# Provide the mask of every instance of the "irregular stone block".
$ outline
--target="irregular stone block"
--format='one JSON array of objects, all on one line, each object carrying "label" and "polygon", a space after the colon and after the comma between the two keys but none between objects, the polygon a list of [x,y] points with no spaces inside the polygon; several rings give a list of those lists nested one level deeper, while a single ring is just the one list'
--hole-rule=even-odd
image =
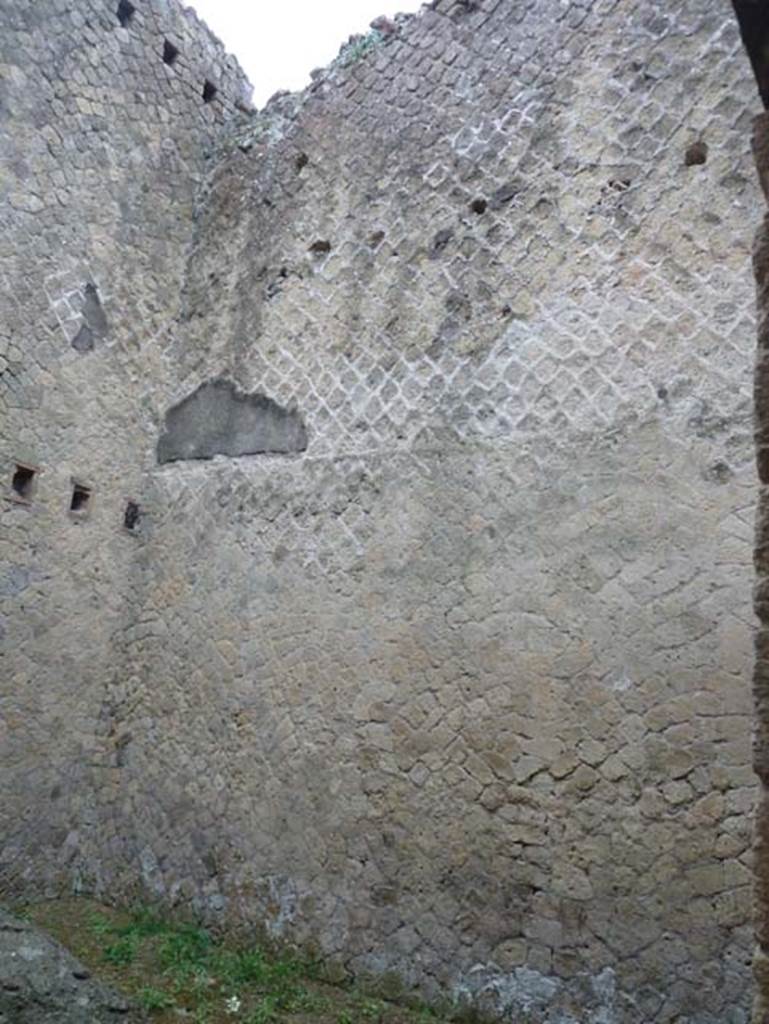
[{"label": "irregular stone block", "polygon": [[124,997],[107,986],[92,979],[87,969],[51,937],[31,924],[0,910],[0,1024],[105,1024],[117,1021],[130,1024],[140,1020]]}]

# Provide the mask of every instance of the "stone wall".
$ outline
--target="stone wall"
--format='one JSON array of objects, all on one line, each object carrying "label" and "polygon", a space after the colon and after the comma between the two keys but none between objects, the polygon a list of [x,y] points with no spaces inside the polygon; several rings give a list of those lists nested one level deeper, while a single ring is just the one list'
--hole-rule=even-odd
[{"label": "stone wall", "polygon": [[[123,527],[129,499],[142,506],[145,438],[152,433],[142,397],[152,381],[151,342],[178,314],[180,285],[193,232],[193,200],[207,169],[214,139],[247,102],[247,84],[237,66],[194,15],[165,0],[118,6],[118,0],[0,0],[0,556],[3,566],[0,582],[0,869],[3,891],[40,893],[63,886],[94,886],[111,873],[102,866],[123,860],[127,834],[111,812],[116,742],[110,686],[126,687],[126,653],[144,626],[132,598],[142,571],[142,518],[131,532]],[[218,91],[207,103],[202,96],[206,80]]]},{"label": "stone wall", "polygon": [[[753,1020],[763,1024],[769,1017],[769,875],[767,786],[769,779],[767,736],[767,604],[767,527],[766,500],[767,344],[769,340],[767,314],[769,307],[767,292],[767,261],[769,257],[769,220],[765,216],[763,225],[756,238],[755,267],[758,289],[759,343],[756,367],[756,431],[760,492],[756,537],[756,609],[760,622],[756,643],[756,662],[754,676],[754,689],[756,705],[755,754],[754,763],[761,784],[756,816],[756,926],[757,948],[755,961],[756,997]],[[754,140],[757,165],[764,192],[769,199],[769,115],[763,114],[756,122]]]},{"label": "stone wall", "polygon": [[[754,479],[751,436],[752,291],[749,240],[760,206],[747,143],[755,90],[733,20],[720,2],[443,0],[354,44],[300,97],[281,97],[223,144],[192,209],[209,105],[136,129],[152,137],[124,147],[113,221],[87,191],[59,214],[72,256],[99,259],[98,273],[78,273],[80,304],[71,326],[60,291],[30,295],[60,258],[42,235],[2,254],[13,266],[19,329],[41,324],[35,346],[18,353],[7,463],[44,464],[32,503],[6,502],[11,572],[5,608],[4,777],[10,778],[1,881],[7,889],[80,885],[127,898],[136,888],[223,921],[314,945],[346,969],[469,1000],[516,1020],[568,1024],[740,1024],[749,1011],[751,774],[749,742],[750,598]],[[302,424],[307,436],[287,453],[158,462],[158,442],[188,398],[209,382]],[[225,450],[219,412],[186,449],[189,456]],[[66,513],[70,476],[95,487],[90,517]],[[124,175],[124,162],[148,146],[156,162]],[[21,210],[10,217],[14,233],[46,220]],[[129,496],[142,513],[132,532],[120,527]],[[120,188],[137,190],[130,217],[121,219]],[[170,138],[185,154],[166,168],[164,145]],[[71,348],[85,325],[94,350]]]}]

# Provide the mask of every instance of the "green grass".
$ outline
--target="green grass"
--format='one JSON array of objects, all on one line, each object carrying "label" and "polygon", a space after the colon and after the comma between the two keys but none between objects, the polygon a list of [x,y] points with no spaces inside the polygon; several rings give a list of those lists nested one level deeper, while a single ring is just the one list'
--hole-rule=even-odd
[{"label": "green grass", "polygon": [[149,1012],[171,1009],[175,1004],[174,998],[167,993],[157,988],[150,986],[144,986],[137,994],[139,1005],[145,1010]]},{"label": "green grass", "polygon": [[198,1024],[208,1024],[220,1010],[249,1024],[272,1024],[287,1015],[326,1012],[331,1001],[307,986],[318,978],[317,964],[290,954],[275,958],[259,947],[235,948],[215,942],[209,932],[197,926],[167,922],[149,909],[141,908],[131,914],[128,923],[115,925],[102,915],[91,915],[87,925],[102,944],[102,959],[116,969],[134,964],[148,945],[161,972],[160,983],[142,986],[136,993],[137,1002],[149,1014],[176,1008],[184,997]]},{"label": "green grass", "polygon": [[105,946],[104,951],[104,960],[111,964],[118,966],[131,964],[135,959],[138,946],[137,940],[132,937],[123,937]]},{"label": "green grass", "polygon": [[346,45],[342,50],[334,63],[342,67],[348,66],[357,62],[378,46],[383,40],[383,34],[376,29],[372,29],[366,34],[353,42]]},{"label": "green grass", "polygon": [[123,991],[146,1015],[151,1024],[177,1024],[181,1018],[195,1024],[439,1024],[441,1018],[425,1007],[405,1008],[354,987],[330,985],[320,963],[291,952],[279,954],[257,945],[238,945],[214,935],[197,925],[169,920],[147,907],[128,912],[111,910],[82,899],[53,901],[28,908],[30,919],[52,933],[103,980]]}]

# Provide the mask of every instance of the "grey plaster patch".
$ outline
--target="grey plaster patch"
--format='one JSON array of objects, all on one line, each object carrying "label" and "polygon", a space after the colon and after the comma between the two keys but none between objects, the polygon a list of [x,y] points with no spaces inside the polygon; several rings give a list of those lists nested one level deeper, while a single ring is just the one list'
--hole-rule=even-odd
[{"label": "grey plaster patch", "polygon": [[210,459],[217,455],[238,456],[268,453],[296,453],[306,450],[308,438],[304,421],[297,410],[283,407],[270,398],[258,392],[251,394],[240,392],[235,384],[226,380],[215,380],[203,384],[192,394],[168,411],[165,420],[165,430],[158,443],[157,456],[160,463],[189,459]]}]

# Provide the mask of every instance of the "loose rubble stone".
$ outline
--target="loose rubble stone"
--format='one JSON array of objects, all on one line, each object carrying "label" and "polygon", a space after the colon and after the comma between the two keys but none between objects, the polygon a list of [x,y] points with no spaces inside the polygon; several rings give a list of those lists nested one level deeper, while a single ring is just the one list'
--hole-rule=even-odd
[{"label": "loose rubble stone", "polygon": [[135,1024],[139,1019],[123,996],[91,978],[88,970],[60,945],[42,931],[0,909],[0,1024],[124,1024]]}]

